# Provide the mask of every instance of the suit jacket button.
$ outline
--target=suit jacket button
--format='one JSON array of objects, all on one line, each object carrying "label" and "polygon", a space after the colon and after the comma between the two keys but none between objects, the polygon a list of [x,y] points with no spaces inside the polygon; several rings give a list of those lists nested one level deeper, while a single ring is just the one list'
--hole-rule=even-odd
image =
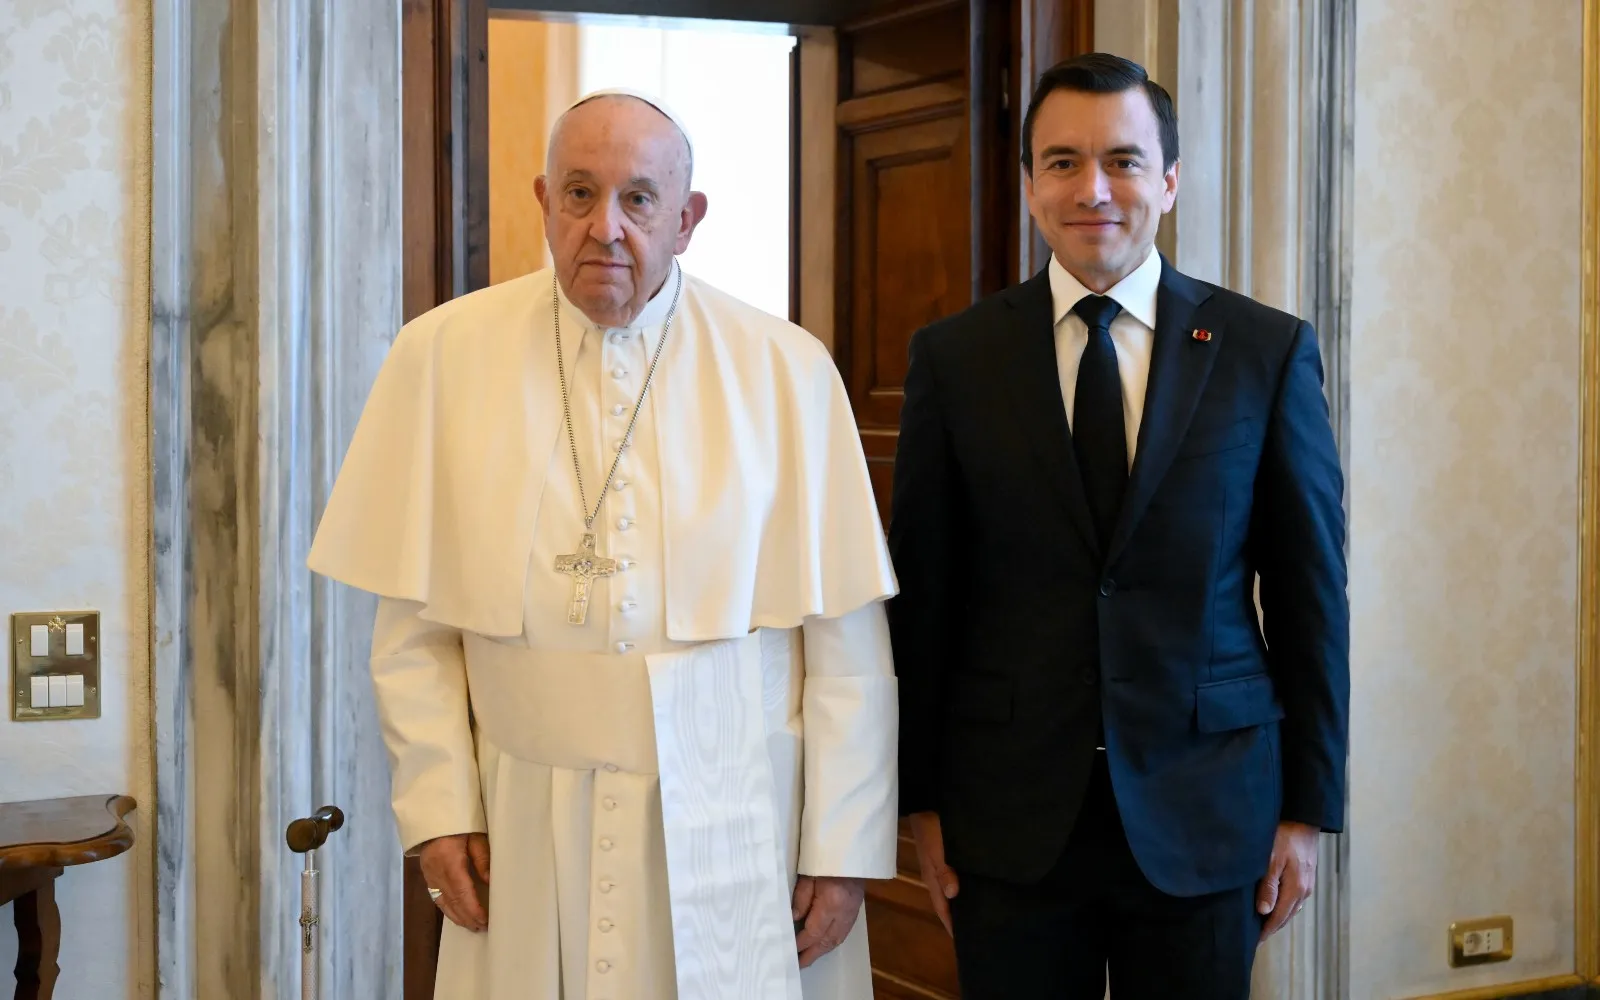
[{"label": "suit jacket button", "polygon": [[1110,597],[1116,592],[1116,584],[1114,580],[1107,578],[1101,582],[1099,592],[1102,597]]},{"label": "suit jacket button", "polygon": [[1098,672],[1091,669],[1085,669],[1082,675],[1082,680],[1085,685],[1092,686],[1097,684],[1099,679]]}]

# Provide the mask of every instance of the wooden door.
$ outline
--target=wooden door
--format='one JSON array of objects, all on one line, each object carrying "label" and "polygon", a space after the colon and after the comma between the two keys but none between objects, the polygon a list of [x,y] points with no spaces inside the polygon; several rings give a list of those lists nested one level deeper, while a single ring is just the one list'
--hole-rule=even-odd
[{"label": "wooden door", "polygon": [[[495,9],[742,18],[827,26],[820,59],[808,63],[804,29],[796,66],[794,171],[795,241],[792,314],[832,347],[855,409],[881,513],[888,522],[893,462],[909,339],[915,331],[1038,269],[1047,259],[1022,207],[1018,161],[1021,114],[1037,74],[1058,59],[1090,48],[1092,0],[586,0],[496,0]],[[406,137],[404,170],[405,318],[488,283],[487,0],[402,0]],[[921,885],[911,839],[901,828],[898,878],[870,886],[867,907],[876,994],[881,998],[957,998],[954,953]],[[429,899],[414,860],[405,862],[405,1000],[431,1000],[442,917]],[[825,100],[805,103],[811,85],[821,78]]]}]

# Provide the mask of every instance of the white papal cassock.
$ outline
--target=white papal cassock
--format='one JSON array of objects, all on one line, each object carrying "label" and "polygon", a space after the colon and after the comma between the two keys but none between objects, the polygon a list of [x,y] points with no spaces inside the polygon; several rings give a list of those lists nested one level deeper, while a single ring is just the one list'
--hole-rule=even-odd
[{"label": "white papal cassock", "polygon": [[894,874],[896,699],[881,601],[894,587],[849,409],[827,353],[805,333],[687,278],[654,382],[629,441],[623,439],[674,295],[675,275],[628,329],[600,329],[559,296],[574,432],[590,504],[620,450],[618,473],[592,532],[619,572],[593,586],[585,625],[567,623],[572,581],[552,568],[583,534],[583,514],[561,411],[554,346],[552,273],[546,271],[477,293],[430,312],[403,330],[371,396],[312,551],[312,569],[381,595],[371,664],[394,775],[394,807],[406,849],[443,834],[487,831],[493,852],[489,931],[475,935],[447,923],[435,995],[442,1000],[657,1000],[869,1000],[871,989],[864,918],[841,947],[804,972],[797,968],[788,902],[795,874],[890,878]]}]

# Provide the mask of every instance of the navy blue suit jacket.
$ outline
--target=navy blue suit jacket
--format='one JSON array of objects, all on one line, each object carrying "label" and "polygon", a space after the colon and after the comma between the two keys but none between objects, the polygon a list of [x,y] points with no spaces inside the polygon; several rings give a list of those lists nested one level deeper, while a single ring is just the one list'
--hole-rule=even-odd
[{"label": "navy blue suit jacket", "polygon": [[1191,896],[1238,887],[1263,876],[1280,819],[1337,831],[1343,823],[1349,679],[1343,480],[1324,397],[1318,343],[1309,323],[1182,274],[1163,261],[1146,402],[1120,520],[1107,544],[1097,538],[1074,455],[1055,358],[1051,295],[1046,272],[917,332],[911,345],[895,471],[890,546],[902,590],[888,607],[901,697],[901,812],[939,811],[952,868],[1022,882],[1039,879],[1059,860],[1081,802],[1102,727],[1115,796],[1133,854],[1151,884],[1172,895]]}]

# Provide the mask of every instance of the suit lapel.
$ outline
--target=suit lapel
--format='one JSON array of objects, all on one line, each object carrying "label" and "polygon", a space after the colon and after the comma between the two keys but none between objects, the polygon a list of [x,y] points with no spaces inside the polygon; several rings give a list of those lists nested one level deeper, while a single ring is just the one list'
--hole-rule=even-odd
[{"label": "suit lapel", "polygon": [[1022,437],[1034,448],[1041,475],[1058,491],[1074,526],[1092,553],[1101,552],[1076,461],[1066,413],[1056,356],[1052,299],[1047,272],[1041,270],[1035,277],[1010,290],[1007,301],[1017,314],[1005,341],[1011,350],[1002,367],[1001,386],[1013,398],[1002,402],[1003,408],[1017,420]]},{"label": "suit lapel", "polygon": [[1192,334],[1196,308],[1212,294],[1206,286],[1178,272],[1164,259],[1158,292],[1156,324],[1145,402],[1128,488],[1107,555],[1108,566],[1118,557],[1167,471],[1185,435],[1223,339],[1224,330],[1212,328],[1209,340],[1197,341]]}]

